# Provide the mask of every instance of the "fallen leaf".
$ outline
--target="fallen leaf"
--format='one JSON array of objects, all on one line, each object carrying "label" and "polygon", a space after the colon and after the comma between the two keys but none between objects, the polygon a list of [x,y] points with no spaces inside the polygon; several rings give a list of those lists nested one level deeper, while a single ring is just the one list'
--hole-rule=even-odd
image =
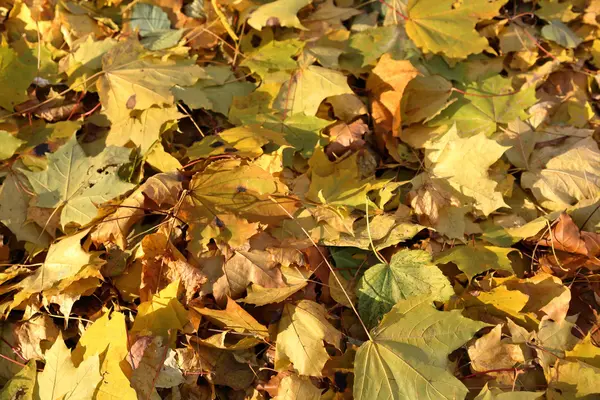
[{"label": "fallen leaf", "polygon": [[43,371],[38,375],[37,390],[36,396],[40,399],[44,399],[55,400],[63,398],[71,398],[75,399],[91,398],[96,387],[102,379],[100,373],[98,356],[91,357],[84,361],[76,368],[71,359],[71,352],[66,346],[60,333],[54,344],[45,355],[45,359],[46,363]]},{"label": "fallen leaf", "polygon": [[418,398],[424,393],[428,393],[429,398],[446,399],[463,398],[469,390],[447,370],[448,363],[447,355],[466,342],[480,329],[487,325],[462,317],[460,311],[439,312],[431,304],[431,300],[427,295],[399,301],[383,319],[381,323],[372,333],[372,339],[362,344],[356,354],[355,367],[356,378],[353,391],[355,399],[366,399],[382,395],[389,399]]},{"label": "fallen leaf", "polygon": [[368,327],[374,327],[385,314],[399,301],[429,294],[434,300],[445,301],[454,294],[449,281],[431,261],[431,257],[427,252],[420,250],[410,250],[404,249],[394,254],[389,264],[377,264],[367,269],[357,284],[358,311]]},{"label": "fallen leaf", "polygon": [[326,362],[329,358],[323,342],[325,341],[337,347],[341,339],[341,333],[332,326],[327,320],[327,313],[323,306],[308,300],[302,300],[295,303],[287,303],[284,307],[281,319],[278,324],[277,331],[276,347],[275,368],[279,370],[286,370],[290,364],[302,375],[321,376],[321,372]]},{"label": "fallen leaf", "polygon": [[98,206],[130,190],[134,185],[121,180],[117,174],[118,166],[128,162],[130,150],[125,148],[113,147],[108,147],[98,155],[91,157],[87,156],[74,134],[69,141],[56,152],[48,156],[48,169],[39,172],[23,171],[37,196],[34,204],[39,207],[55,209],[62,207],[60,222],[63,229],[69,222],[84,226],[98,215]]}]

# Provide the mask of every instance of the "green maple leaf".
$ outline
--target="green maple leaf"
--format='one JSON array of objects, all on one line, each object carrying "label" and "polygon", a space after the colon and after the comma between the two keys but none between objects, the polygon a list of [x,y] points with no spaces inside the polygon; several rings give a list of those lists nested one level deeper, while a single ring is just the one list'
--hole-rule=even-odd
[{"label": "green maple leaf", "polygon": [[277,21],[277,24],[283,27],[291,27],[304,30],[306,29],[300,22],[296,14],[299,10],[312,2],[312,0],[275,0],[277,1],[262,5],[252,12],[248,20],[248,24],[255,29],[259,30],[268,25],[272,25],[273,20]]},{"label": "green maple leaf", "polygon": [[268,74],[277,71],[293,70],[297,68],[297,63],[293,58],[301,51],[306,43],[296,39],[289,39],[281,41],[273,40],[250,53],[246,53],[246,57],[239,65],[245,66],[258,75],[264,80],[268,77]]},{"label": "green maple leaf", "polygon": [[317,117],[299,113],[284,118],[271,114],[245,115],[240,118],[244,124],[258,124],[267,129],[281,133],[289,144],[305,158],[310,158],[314,152],[315,148],[322,140],[322,136],[321,131],[332,122]]},{"label": "green maple leaf", "polygon": [[175,46],[183,34],[183,30],[172,30],[170,21],[167,14],[160,7],[144,3],[139,3],[134,6],[131,18],[131,26],[133,30],[137,29],[142,39],[140,43],[150,50],[159,50],[169,48]]},{"label": "green maple leaf", "polygon": [[251,82],[241,81],[236,77],[231,68],[220,66],[209,66],[202,69],[203,77],[198,82],[191,86],[187,87],[175,86],[172,91],[177,100],[181,100],[191,108],[194,109],[202,108],[215,111],[225,115],[229,114],[229,109],[235,97],[248,95],[255,89],[255,85]]},{"label": "green maple leaf", "polygon": [[34,389],[37,374],[36,361],[32,360],[26,364],[27,365],[6,383],[0,393],[0,399],[9,399],[32,400],[33,398]]},{"label": "green maple leaf", "polygon": [[33,81],[36,76],[37,72],[36,60],[30,57],[26,54],[21,57],[13,50],[7,47],[0,47],[0,87],[2,87],[2,96],[0,96],[0,106],[10,111],[13,111],[14,106],[28,100],[27,89]]},{"label": "green maple leaf", "polygon": [[98,206],[120,195],[133,188],[133,184],[122,181],[117,174],[118,167],[129,161],[130,149],[111,146],[106,148],[98,155],[91,157],[87,156],[74,135],[69,141],[54,153],[48,156],[48,166],[46,170],[38,172],[23,171],[37,197],[34,204],[39,207],[56,209],[62,207],[60,222],[63,227],[70,223],[85,225],[94,219],[98,212]]},{"label": "green maple leaf", "polygon": [[408,399],[447,400],[463,399],[469,390],[448,371],[447,355],[466,342],[479,330],[484,328],[486,324],[462,317],[460,309],[447,312],[438,311],[432,306],[430,297],[422,296],[398,302],[371,333],[372,339],[362,344],[357,353],[354,365],[355,378],[354,389],[354,399],[363,400],[384,398],[394,400]]},{"label": "green maple leaf", "polygon": [[572,31],[569,27],[559,20],[552,20],[548,25],[544,26],[541,30],[542,35],[545,39],[550,40],[564,47],[569,48],[575,48],[584,41]]},{"label": "green maple leaf", "polygon": [[0,148],[0,161],[8,159],[12,157],[17,149],[25,142],[12,135],[6,131],[0,130],[0,143],[2,143],[2,148]]},{"label": "green maple leaf", "polygon": [[465,86],[466,93],[473,93],[475,96],[468,96],[458,95],[456,101],[443,111],[439,117],[432,121],[433,125],[451,124],[455,122],[461,135],[471,135],[482,132],[488,134],[495,132],[498,124],[508,124],[518,118],[523,119],[527,117],[526,109],[536,103],[535,87],[532,86],[518,92],[514,90],[511,84],[511,80],[497,75],[479,82]]},{"label": "green maple leaf", "polygon": [[498,15],[499,9],[504,5],[504,1],[496,0],[492,1],[486,0],[472,0],[461,2],[457,2],[453,0],[409,0],[406,9],[406,32],[418,47],[429,53],[441,53],[450,58],[465,58],[469,55],[480,53],[489,47],[487,40],[475,30],[475,24],[484,19],[491,19]]},{"label": "green maple leaf", "polygon": [[102,63],[104,74],[98,79],[97,84],[98,93],[105,112],[110,120],[114,123],[129,117],[130,110],[144,110],[154,105],[173,105],[174,97],[170,90],[176,85],[189,86],[195,83],[202,74],[200,67],[188,61],[179,62],[152,58],[143,58],[144,53],[139,43],[130,40],[113,48],[103,56]]},{"label": "green maple leaf", "polygon": [[444,301],[454,294],[453,290],[448,280],[442,273],[431,261],[431,257],[427,252],[420,250],[410,250],[404,249],[394,255],[389,264],[377,264],[368,269],[357,283],[358,309],[362,319],[369,327],[376,325],[380,318],[391,309],[400,300],[428,294],[435,300]]}]

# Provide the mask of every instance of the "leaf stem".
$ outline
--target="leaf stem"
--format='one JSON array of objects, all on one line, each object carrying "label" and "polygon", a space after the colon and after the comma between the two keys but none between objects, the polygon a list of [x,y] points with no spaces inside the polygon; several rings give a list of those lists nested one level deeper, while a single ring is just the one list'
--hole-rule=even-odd
[{"label": "leaf stem", "polygon": [[409,21],[409,18],[401,12],[394,7],[390,6],[386,1],[387,0],[377,0],[383,5],[384,5],[395,12],[395,13],[405,21]]}]

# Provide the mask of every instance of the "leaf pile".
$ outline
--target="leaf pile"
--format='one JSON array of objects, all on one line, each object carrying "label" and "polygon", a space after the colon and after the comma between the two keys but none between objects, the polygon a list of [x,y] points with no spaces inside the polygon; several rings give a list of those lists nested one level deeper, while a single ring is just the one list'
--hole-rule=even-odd
[{"label": "leaf pile", "polygon": [[598,101],[600,97],[600,3],[596,0],[387,0],[364,2],[353,0],[141,0],[0,0],[0,299],[0,399],[276,399],[280,400],[383,399],[600,399],[600,165]]}]

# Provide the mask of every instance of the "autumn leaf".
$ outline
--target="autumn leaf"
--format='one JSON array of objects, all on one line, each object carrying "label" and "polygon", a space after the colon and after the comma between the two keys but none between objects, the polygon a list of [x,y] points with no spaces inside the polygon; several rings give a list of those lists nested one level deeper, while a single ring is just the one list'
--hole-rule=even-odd
[{"label": "autumn leaf", "polygon": [[305,29],[300,22],[296,15],[301,8],[311,3],[311,0],[277,0],[270,3],[260,6],[253,12],[248,20],[248,24],[257,30],[261,30],[264,26],[274,24],[269,20],[273,18],[276,22],[275,23],[283,27],[292,27],[300,29]]},{"label": "autumn leaf", "polygon": [[27,100],[26,90],[32,82],[36,75],[37,69],[35,65],[26,58],[18,55],[14,50],[8,47],[0,47],[0,83],[4,89],[4,94],[0,100],[0,106],[10,111],[17,105]]},{"label": "autumn leaf", "polygon": [[31,361],[6,384],[0,392],[0,398],[4,399],[19,398],[26,400],[32,400],[37,377],[36,361]]},{"label": "autumn leaf", "polygon": [[489,46],[486,39],[475,30],[475,24],[481,20],[494,18],[504,4],[500,1],[477,0],[467,3],[463,3],[456,5],[450,0],[439,1],[425,0],[410,0],[406,6],[406,29],[409,36],[416,44],[426,52],[435,53],[442,53],[451,58],[465,58],[470,54],[476,54],[486,50]]},{"label": "autumn leaf", "polygon": [[[505,206],[501,193],[496,191],[497,183],[489,179],[488,168],[504,153],[506,148],[487,138],[483,133],[467,138],[463,138],[458,135],[457,127],[453,126],[449,131],[438,140],[433,142],[426,155],[428,162],[432,164],[431,173],[437,178],[446,179],[449,185],[457,192],[456,196],[469,199],[473,207],[481,211],[485,216],[499,208]],[[479,157],[468,157],[484,146],[488,150]],[[464,165],[465,161],[471,163],[467,169]],[[460,152],[453,150],[460,147]]]},{"label": "autumn leaf", "polygon": [[329,357],[322,341],[327,341],[338,348],[341,337],[341,333],[337,330],[327,321],[326,312],[323,306],[308,300],[302,300],[296,303],[287,303],[284,307],[282,317],[278,324],[275,368],[282,370],[286,370],[290,364],[302,375],[321,376],[322,369]]},{"label": "autumn leaf", "polygon": [[458,246],[443,253],[435,260],[436,264],[443,264],[451,262],[457,265],[459,269],[465,273],[469,279],[490,269],[507,271],[510,273],[514,273],[508,254],[517,250],[479,244],[475,246],[465,245],[467,246]]},{"label": "autumn leaf", "polygon": [[180,282],[174,281],[161,291],[153,295],[151,299],[140,304],[137,316],[131,331],[140,333],[149,332],[158,336],[164,337],[168,337],[168,332],[173,329],[181,329],[187,324],[188,320],[187,314],[185,309],[177,299]]},{"label": "autumn leaf", "polygon": [[423,251],[417,250],[403,250],[393,255],[389,264],[380,263],[369,268],[358,282],[357,287],[358,307],[360,314],[367,326],[372,327],[400,300],[425,295],[431,295],[435,300],[446,301],[453,293],[449,283],[440,270],[432,264],[430,255]]},{"label": "autumn leaf", "polygon": [[66,346],[60,334],[55,342],[45,355],[45,359],[46,363],[43,371],[38,375],[37,394],[38,398],[51,400],[62,399],[69,399],[90,398],[102,378],[99,367],[99,357],[95,356],[91,357],[79,364],[76,369],[71,358],[71,352]]},{"label": "autumn leaf", "polygon": [[57,209],[62,207],[60,220],[63,228],[70,223],[75,223],[83,226],[95,218],[98,212],[98,206],[133,188],[132,184],[122,181],[117,174],[117,167],[129,161],[129,152],[127,148],[109,147],[98,155],[91,157],[87,156],[74,135],[70,140],[55,153],[49,156],[48,169],[39,172],[23,171],[37,196],[35,203],[38,207]]},{"label": "autumn leaf", "polygon": [[57,243],[50,246],[44,262],[34,273],[20,282],[19,287],[23,290],[13,299],[13,306],[17,306],[32,294],[40,292],[51,288],[57,284],[68,282],[77,279],[78,274],[82,273],[84,277],[88,277],[92,276],[101,277],[99,269],[104,262],[98,258],[98,254],[90,253],[86,252],[81,246],[80,242],[89,232],[89,230],[85,230],[77,234],[64,238]]},{"label": "autumn leaf", "polygon": [[162,61],[150,58],[138,58],[143,54],[139,44],[134,41],[128,41],[111,49],[103,56],[102,63],[103,75],[98,79],[97,86],[101,102],[109,119],[114,123],[120,122],[128,117],[131,110],[144,110],[154,105],[173,105],[174,97],[170,90],[176,85],[189,86],[195,83],[200,75],[200,67],[193,65],[168,61]]},{"label": "autumn leaf", "polygon": [[137,395],[131,386],[128,377],[120,365],[128,355],[128,341],[124,315],[117,312],[107,313],[85,329],[72,355],[73,362],[77,365],[83,361],[95,357],[100,357],[100,373],[104,376],[95,393],[95,399],[111,399],[115,397],[127,399],[137,399]]},{"label": "autumn leaf", "polygon": [[347,83],[347,79],[344,75],[337,71],[313,65],[295,71],[290,79],[282,85],[278,95],[275,100],[274,107],[289,115],[303,113],[308,116],[315,115],[320,104],[326,98],[339,95],[353,93]]},{"label": "autumn leaf", "polygon": [[297,399],[316,400],[321,398],[321,390],[314,386],[309,379],[295,375],[288,375],[282,379],[281,383],[278,389],[277,395],[273,399],[280,400],[295,400]]},{"label": "autumn leaf", "polygon": [[462,317],[460,311],[440,312],[431,305],[431,299],[428,295],[399,301],[384,318],[372,334],[372,339],[362,344],[356,355],[354,397],[360,400],[382,395],[392,399],[415,398],[426,392],[429,399],[450,399],[464,396],[469,390],[446,369],[448,363],[447,355],[470,339],[475,332],[487,325]]},{"label": "autumn leaf", "polygon": [[510,2],[497,0],[383,0],[372,2],[292,0],[247,1],[157,0],[35,1],[0,1],[0,142],[0,398],[33,400],[196,399],[477,399],[596,399],[600,366],[599,325],[600,185],[599,126],[600,2],[552,0]]}]

